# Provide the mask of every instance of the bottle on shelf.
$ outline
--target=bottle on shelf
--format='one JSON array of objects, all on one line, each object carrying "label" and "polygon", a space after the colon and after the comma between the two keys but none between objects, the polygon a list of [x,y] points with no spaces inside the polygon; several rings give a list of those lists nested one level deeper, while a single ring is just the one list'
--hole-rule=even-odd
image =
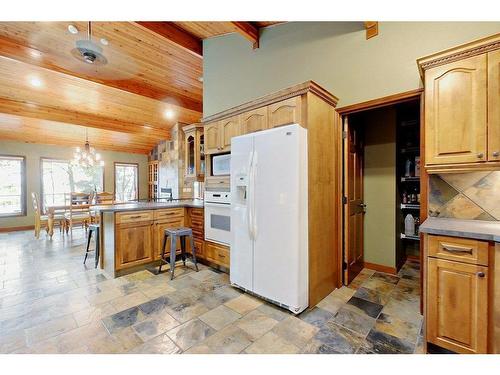
[{"label": "bottle on shelf", "polygon": [[412,163],[410,159],[408,157],[405,163],[405,177],[411,177],[412,169]]},{"label": "bottle on shelf", "polygon": [[420,156],[416,156],[415,159],[415,174],[413,174],[417,177],[421,176],[420,175]]},{"label": "bottle on shelf", "polygon": [[402,199],[402,203],[405,204],[409,203],[408,202],[408,197],[406,191],[403,191]]},{"label": "bottle on shelf", "polygon": [[410,214],[407,214],[404,221],[405,225],[405,235],[408,236],[414,236],[415,234],[415,221],[414,217]]},{"label": "bottle on shelf", "polygon": [[418,235],[419,233],[420,220],[419,217],[416,217],[415,220],[415,230],[414,228],[415,235]]}]

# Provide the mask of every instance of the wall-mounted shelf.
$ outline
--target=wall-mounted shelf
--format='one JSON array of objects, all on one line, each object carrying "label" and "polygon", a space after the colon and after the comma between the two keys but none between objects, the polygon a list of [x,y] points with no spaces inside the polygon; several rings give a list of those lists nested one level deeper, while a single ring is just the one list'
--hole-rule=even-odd
[{"label": "wall-mounted shelf", "polygon": [[418,209],[419,211],[420,207],[420,204],[402,204],[400,205],[401,209]]},{"label": "wall-mounted shelf", "polygon": [[418,236],[412,236],[406,235],[402,233],[400,235],[401,239],[407,239],[411,240],[420,241],[420,237]]},{"label": "wall-mounted shelf", "polygon": [[401,177],[401,182],[416,182],[420,181],[420,177],[418,176],[416,177]]}]

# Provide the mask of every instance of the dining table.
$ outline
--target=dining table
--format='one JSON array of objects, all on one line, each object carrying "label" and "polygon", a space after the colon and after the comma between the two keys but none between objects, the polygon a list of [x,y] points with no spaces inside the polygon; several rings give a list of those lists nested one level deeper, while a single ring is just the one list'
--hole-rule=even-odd
[{"label": "dining table", "polygon": [[[71,206],[70,204],[46,204],[45,209],[46,207],[47,217],[48,217],[47,222],[47,231],[51,239],[52,238],[54,230],[55,218],[55,214],[60,211],[67,212],[70,210]],[[90,211],[94,205],[85,204],[77,205],[79,209],[84,208],[89,208]],[[72,206],[75,207],[75,205]]]}]

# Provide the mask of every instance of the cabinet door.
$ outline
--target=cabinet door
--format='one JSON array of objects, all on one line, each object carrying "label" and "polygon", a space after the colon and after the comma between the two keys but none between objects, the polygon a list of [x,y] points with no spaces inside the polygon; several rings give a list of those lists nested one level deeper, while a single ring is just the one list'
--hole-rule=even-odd
[{"label": "cabinet door", "polygon": [[205,154],[216,153],[219,151],[220,145],[220,129],[219,122],[215,122],[206,125],[204,129],[205,137]]},{"label": "cabinet door", "polygon": [[500,50],[496,50],[488,53],[488,160],[493,161],[500,161]]},{"label": "cabinet door", "polygon": [[231,138],[240,135],[239,119],[238,116],[236,116],[226,119],[220,121],[221,141],[220,147],[222,151],[229,151],[231,144]]},{"label": "cabinet door", "polygon": [[264,130],[268,128],[268,118],[267,107],[263,107],[241,114],[240,117],[240,121],[241,133],[244,134],[252,133],[258,131]]},{"label": "cabinet door", "polygon": [[268,106],[268,114],[269,128],[271,128],[284,125],[295,124],[295,123],[300,124],[301,122],[301,97],[297,96]]},{"label": "cabinet door", "polygon": [[460,353],[487,353],[488,286],[488,267],[432,258],[428,258],[427,312],[427,341],[442,347]]},{"label": "cabinet door", "polygon": [[117,270],[135,266],[153,261],[153,222],[148,221],[134,223],[117,225],[115,234],[116,262],[115,266]]},{"label": "cabinet door", "polygon": [[425,134],[426,164],[465,163],[483,161],[487,159],[486,149],[487,143],[487,114],[486,55],[480,55],[428,70],[425,77]]},{"label": "cabinet door", "polygon": [[[160,259],[161,254],[163,245],[164,238],[164,234],[165,230],[171,228],[182,227],[184,223],[184,218],[177,218],[173,219],[160,221],[156,221],[154,227],[154,244],[155,242],[154,251],[154,260]],[[170,240],[168,240],[166,244],[165,250],[165,254],[170,254]],[[177,240],[176,249],[180,249],[180,240]]]}]

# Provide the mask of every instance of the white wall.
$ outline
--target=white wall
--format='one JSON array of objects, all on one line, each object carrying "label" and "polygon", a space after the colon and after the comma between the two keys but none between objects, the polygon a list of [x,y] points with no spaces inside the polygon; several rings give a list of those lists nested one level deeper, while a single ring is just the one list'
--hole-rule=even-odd
[{"label": "white wall", "polygon": [[416,61],[419,57],[479,38],[500,32],[500,22],[379,22],[379,35],[369,40],[365,40],[365,31],[362,22],[293,22],[263,29],[259,49],[253,50],[250,43],[240,35],[232,34],[204,40],[204,81],[203,96],[204,116],[208,116],[258,97],[307,80],[314,80],[340,98],[339,107],[415,89],[421,86]]},{"label": "white wall", "polygon": [[[6,154],[22,156],[26,156],[27,194],[27,215],[14,217],[0,217],[0,228],[5,227],[12,227],[34,225],[33,209],[30,198],[31,192],[37,192],[40,194],[41,173],[40,160],[42,157],[47,158],[64,159],[71,160],[74,152],[74,147],[68,147],[27,143],[7,141],[0,140],[0,155]],[[104,172],[104,190],[110,192],[114,191],[114,162],[118,162],[139,163],[139,192],[140,198],[147,198],[148,194],[148,162],[147,155],[132,154],[123,152],[99,151],[105,163]]]}]

